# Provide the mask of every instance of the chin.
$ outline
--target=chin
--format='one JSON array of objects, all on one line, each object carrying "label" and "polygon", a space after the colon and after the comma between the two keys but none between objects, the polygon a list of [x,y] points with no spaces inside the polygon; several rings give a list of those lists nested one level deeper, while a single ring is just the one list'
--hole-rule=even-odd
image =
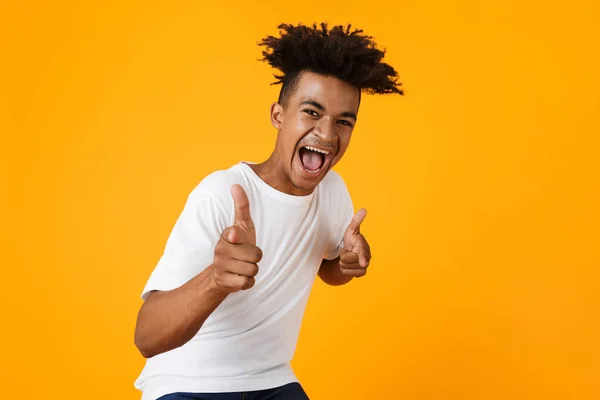
[{"label": "chin", "polygon": [[312,181],[308,182],[301,180],[297,179],[293,181],[293,185],[297,188],[310,193],[311,192],[317,187],[321,180],[317,181]]}]

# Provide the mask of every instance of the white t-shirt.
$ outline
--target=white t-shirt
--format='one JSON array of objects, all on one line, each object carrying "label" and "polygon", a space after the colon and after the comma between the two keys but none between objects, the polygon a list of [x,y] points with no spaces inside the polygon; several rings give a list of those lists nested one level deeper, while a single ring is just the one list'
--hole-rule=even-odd
[{"label": "white t-shirt", "polygon": [[297,381],[290,364],[294,353],[307,300],[322,260],[336,258],[339,254],[344,232],[353,217],[353,206],[350,196],[341,176],[330,170],[313,192],[306,196],[294,196],[278,191],[259,178],[247,163],[241,162],[226,170],[217,171],[209,175],[191,192],[166,244],[164,252],[143,290],[142,299],[152,290],[170,290],[179,287],[213,263],[215,246],[223,230],[234,223],[234,207],[230,189],[233,184],[240,184],[248,195],[251,215],[256,228],[256,244],[263,252],[253,288],[230,294],[207,319],[197,334],[183,346],[150,358],[134,385],[143,392],[142,400],[152,400],[171,392],[232,392],[268,389]]}]

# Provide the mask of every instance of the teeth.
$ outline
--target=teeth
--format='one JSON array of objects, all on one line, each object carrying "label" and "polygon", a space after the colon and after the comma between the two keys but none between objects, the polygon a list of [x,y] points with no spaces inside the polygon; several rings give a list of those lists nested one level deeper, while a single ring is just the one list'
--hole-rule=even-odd
[{"label": "teeth", "polygon": [[321,153],[326,155],[330,153],[328,152],[330,151],[322,150],[309,146],[304,146],[306,149],[317,152]]}]

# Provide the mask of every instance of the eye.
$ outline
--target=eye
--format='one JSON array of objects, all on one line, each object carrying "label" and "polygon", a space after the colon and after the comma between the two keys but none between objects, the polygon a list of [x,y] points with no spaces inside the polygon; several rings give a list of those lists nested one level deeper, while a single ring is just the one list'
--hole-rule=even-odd
[{"label": "eye", "polygon": [[347,126],[352,127],[352,125],[349,121],[345,120],[339,120],[338,123],[342,123],[340,124]]},{"label": "eye", "polygon": [[312,116],[318,117],[320,115],[317,112],[311,109],[304,109],[306,110],[302,110],[306,113]]}]

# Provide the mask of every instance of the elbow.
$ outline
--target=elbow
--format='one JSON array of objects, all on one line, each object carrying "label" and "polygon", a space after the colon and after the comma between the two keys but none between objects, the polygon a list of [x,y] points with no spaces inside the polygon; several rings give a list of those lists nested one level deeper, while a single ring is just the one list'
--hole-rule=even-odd
[{"label": "elbow", "polygon": [[137,328],[134,337],[134,343],[136,347],[142,356],[147,359],[157,355],[157,353],[148,342],[146,339],[145,341],[142,335]]},{"label": "elbow", "polygon": [[155,340],[153,340],[154,336],[151,332],[147,317],[147,312],[145,311],[146,301],[143,306],[139,310],[135,327],[134,336],[134,344],[142,356],[147,359],[153,357],[159,353],[156,348]]},{"label": "elbow", "polygon": [[141,349],[139,349],[140,353],[144,358],[148,359],[153,357],[158,354],[157,353],[148,351],[145,351]]},{"label": "elbow", "polygon": [[148,359],[153,357],[158,354],[150,349],[142,347],[136,344],[137,347],[140,353],[144,358]]},{"label": "elbow", "polygon": [[160,339],[155,333],[146,331],[136,327],[134,338],[134,343],[139,352],[144,358],[148,359],[176,348],[179,345],[174,345],[166,340],[166,338]]},{"label": "elbow", "polygon": [[134,343],[136,347],[142,356],[147,359],[155,356],[160,353],[157,349],[157,344],[155,339],[155,335],[148,329],[150,327],[145,323],[145,319],[143,318],[143,314],[140,310],[136,324],[134,334]]}]

